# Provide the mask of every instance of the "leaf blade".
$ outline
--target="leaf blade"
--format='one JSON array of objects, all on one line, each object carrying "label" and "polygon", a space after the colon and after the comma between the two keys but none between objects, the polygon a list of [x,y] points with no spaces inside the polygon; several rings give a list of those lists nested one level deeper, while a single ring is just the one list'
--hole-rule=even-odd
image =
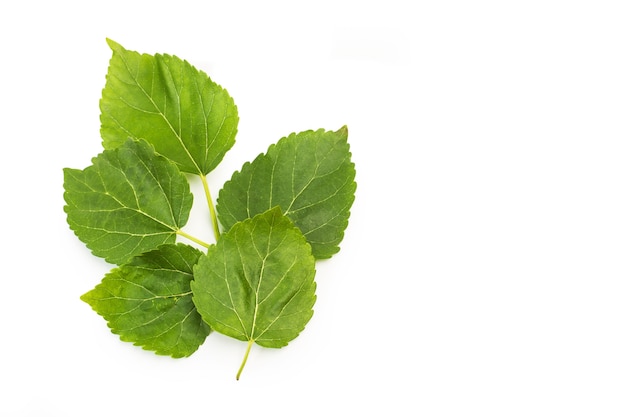
[{"label": "leaf blade", "polygon": [[300,132],[281,139],[253,161],[245,164],[240,171],[235,173],[219,192],[216,208],[219,220],[226,231],[238,222],[277,206],[301,229],[313,249],[314,256],[319,259],[328,258],[337,253],[347,227],[351,207],[355,199],[356,184],[354,180],[356,173],[347,140],[348,133],[345,127],[335,132],[321,130]]},{"label": "leaf blade", "polygon": [[200,259],[194,269],[194,280],[191,284],[194,303],[204,320],[216,331],[243,341],[253,341],[261,346],[277,348],[285,346],[301,332],[312,316],[315,299],[315,263],[310,247],[297,227],[276,208],[239,223],[221,237],[219,241]]},{"label": "leaf blade", "polygon": [[205,176],[216,167],[234,143],[239,119],[236,106],[226,90],[214,82],[203,72],[175,56],[164,54],[147,55],[127,50],[117,43],[109,39],[107,41],[113,52],[100,102],[101,116],[101,133],[105,150],[117,147],[129,137],[145,139],[155,147],[158,152],[176,163],[182,171]]},{"label": "leaf blade", "polygon": [[193,199],[187,180],[174,164],[162,157],[155,154],[154,150],[147,142],[128,139],[124,145],[112,150],[106,150],[92,160],[92,165],[82,170],[64,168],[64,198],[68,224],[80,240],[88,246],[94,254],[112,263],[121,264],[133,256],[166,243],[174,243],[177,231],[187,222]]},{"label": "leaf blade", "polygon": [[100,315],[105,319],[112,333],[119,335],[121,340],[126,341],[161,355],[167,355],[176,358],[189,356],[196,351],[210,333],[210,329],[198,314],[192,301],[190,285],[193,275],[193,267],[202,253],[196,249],[186,245],[164,245],[154,250],[138,256],[107,274],[95,288],[81,296],[81,300],[87,303]]}]

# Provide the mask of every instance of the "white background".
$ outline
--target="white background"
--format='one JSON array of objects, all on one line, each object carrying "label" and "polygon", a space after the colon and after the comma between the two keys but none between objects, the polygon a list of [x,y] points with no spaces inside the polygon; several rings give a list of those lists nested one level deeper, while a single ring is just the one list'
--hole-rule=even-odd
[{"label": "white background", "polygon": [[[137,416],[202,415],[315,416],[626,416],[626,13],[621,1],[265,1],[107,1],[4,2],[0,9],[0,192],[3,237],[0,310],[0,416]],[[340,254],[317,265],[318,303],[305,331],[284,350],[253,348],[240,382],[234,379],[246,344],[214,333],[192,357],[173,361],[120,341],[79,296],[96,285],[111,266],[92,256],[65,224],[62,167],[84,168],[100,150],[98,102],[110,56],[106,36],[140,53],[172,53],[191,62],[228,90],[238,105],[240,120],[237,142],[210,179],[214,196],[232,173],[287,133],[348,125],[359,190]],[[202,212],[194,211],[190,228],[209,239]]]}]

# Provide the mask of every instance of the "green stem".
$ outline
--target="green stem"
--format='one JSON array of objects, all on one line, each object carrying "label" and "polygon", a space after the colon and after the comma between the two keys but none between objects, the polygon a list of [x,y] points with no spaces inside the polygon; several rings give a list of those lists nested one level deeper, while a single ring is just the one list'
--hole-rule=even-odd
[{"label": "green stem", "polygon": [[179,230],[175,232],[177,233],[177,234],[186,238],[206,248],[209,248],[210,246],[211,245],[193,236],[188,234],[181,230]]},{"label": "green stem", "polygon": [[208,185],[208,183],[205,175],[200,175],[204,189],[208,205],[213,226],[214,234],[216,241],[219,239],[220,235],[219,227],[214,206],[212,200]]},{"label": "green stem", "polygon": [[251,339],[248,343],[247,347],[243,360],[236,376],[236,379],[239,380],[241,374],[244,368],[246,363],[252,346],[255,340]]}]

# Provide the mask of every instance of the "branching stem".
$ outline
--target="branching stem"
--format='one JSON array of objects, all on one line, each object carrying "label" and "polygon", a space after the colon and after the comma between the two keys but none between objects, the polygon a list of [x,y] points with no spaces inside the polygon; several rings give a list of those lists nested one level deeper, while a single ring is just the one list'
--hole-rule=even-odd
[{"label": "branching stem", "polygon": [[220,235],[219,227],[214,206],[210,192],[207,180],[205,175],[200,175],[201,180],[203,185],[210,213],[214,234],[216,241],[219,239]]},{"label": "branching stem", "polygon": [[251,339],[250,339],[247,346],[243,360],[236,376],[236,379],[239,380],[241,374],[244,368],[246,363],[252,346],[255,340]]}]

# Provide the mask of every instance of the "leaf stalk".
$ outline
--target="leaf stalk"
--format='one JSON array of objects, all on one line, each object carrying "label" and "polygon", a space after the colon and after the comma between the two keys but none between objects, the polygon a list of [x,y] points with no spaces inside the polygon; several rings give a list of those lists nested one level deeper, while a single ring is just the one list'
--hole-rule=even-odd
[{"label": "leaf stalk", "polygon": [[209,248],[210,246],[211,245],[187,233],[182,230],[179,230],[175,233],[190,240],[206,248]]},{"label": "leaf stalk", "polygon": [[244,357],[237,374],[235,379],[239,380],[246,363],[252,346],[255,340],[251,339],[250,339],[247,346]]},{"label": "leaf stalk", "polygon": [[218,240],[220,236],[219,225],[217,220],[215,208],[213,203],[208,184],[207,179],[205,175],[200,175],[208,205],[212,222],[214,234],[216,241]]}]

